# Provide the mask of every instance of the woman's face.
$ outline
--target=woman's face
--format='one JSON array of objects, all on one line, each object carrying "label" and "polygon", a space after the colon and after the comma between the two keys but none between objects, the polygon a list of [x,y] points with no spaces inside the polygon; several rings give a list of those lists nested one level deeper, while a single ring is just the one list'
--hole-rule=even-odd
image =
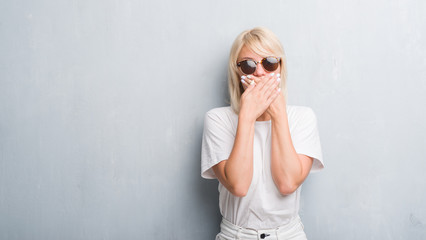
[{"label": "woman's face", "polygon": [[[266,71],[260,63],[260,62],[263,58],[263,57],[252,52],[248,47],[244,46],[243,46],[238,56],[237,61],[238,62],[249,59],[251,59],[257,62],[256,70],[252,75],[259,78],[262,78],[268,74],[273,73],[278,74],[276,73],[280,73],[281,69],[281,68],[280,64],[279,66],[275,71],[271,72]],[[239,77],[246,75],[246,74],[242,72],[240,67],[238,67],[239,71],[238,72]]]}]

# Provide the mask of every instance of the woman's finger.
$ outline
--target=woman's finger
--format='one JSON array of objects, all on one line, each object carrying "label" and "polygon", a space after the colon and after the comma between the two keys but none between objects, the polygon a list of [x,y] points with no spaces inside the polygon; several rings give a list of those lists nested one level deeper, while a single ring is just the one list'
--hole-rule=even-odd
[{"label": "woman's finger", "polygon": [[275,75],[272,75],[271,73],[271,75],[268,82],[268,86],[269,88],[275,86],[279,78],[279,74]]},{"label": "woman's finger", "polygon": [[281,95],[281,88],[277,88],[279,89],[275,89],[272,93],[270,97],[269,97],[267,101],[268,107],[279,95],[280,93]]},{"label": "woman's finger", "polygon": [[244,89],[246,89],[249,85],[242,77],[241,81]]},{"label": "woman's finger", "polygon": [[247,82],[249,80],[241,78],[241,80],[242,84],[245,89],[243,94],[247,95],[248,94],[251,92],[255,85],[254,81],[252,82],[251,83],[251,84]]},{"label": "woman's finger", "polygon": [[251,84],[255,84],[256,82],[254,81],[254,77],[251,75],[245,75],[241,76],[241,78],[242,82],[246,84],[247,86]]},{"label": "woman's finger", "polygon": [[274,78],[270,79],[270,83],[268,88],[265,93],[265,94],[268,98],[273,92],[273,91],[278,89],[281,79],[278,76],[278,78],[276,77],[272,77]]},{"label": "woman's finger", "polygon": [[276,77],[275,73],[272,73],[267,75],[263,78],[265,78],[262,82],[264,83],[263,86],[260,90],[265,93],[267,92],[271,85],[272,83],[273,85],[273,79],[276,79]]},{"label": "woman's finger", "polygon": [[259,87],[257,88],[261,88],[261,87],[263,84],[261,78],[257,77],[253,75],[247,75],[247,80],[251,82],[248,83],[253,82]]}]

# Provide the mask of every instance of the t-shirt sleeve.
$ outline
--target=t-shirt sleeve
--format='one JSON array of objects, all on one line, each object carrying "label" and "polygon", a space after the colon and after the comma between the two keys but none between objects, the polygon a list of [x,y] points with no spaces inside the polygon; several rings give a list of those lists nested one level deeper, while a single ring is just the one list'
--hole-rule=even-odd
[{"label": "t-shirt sleeve", "polygon": [[312,167],[310,172],[316,172],[324,168],[322,153],[318,129],[316,116],[314,112],[310,107],[306,107],[304,112],[297,124],[294,134],[292,134],[292,138],[293,144],[297,153],[306,155],[314,159]]},{"label": "t-shirt sleeve", "polygon": [[210,111],[205,114],[204,127],[202,141],[201,166],[201,177],[208,179],[212,179],[216,178],[212,167],[222,161],[228,159],[232,149],[235,137],[228,119],[222,117],[214,112]]}]

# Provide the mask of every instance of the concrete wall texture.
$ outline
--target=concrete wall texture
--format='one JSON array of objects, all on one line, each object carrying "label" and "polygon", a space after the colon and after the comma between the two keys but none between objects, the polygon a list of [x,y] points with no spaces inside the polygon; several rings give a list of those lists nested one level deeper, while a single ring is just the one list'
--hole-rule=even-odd
[{"label": "concrete wall texture", "polygon": [[303,186],[300,212],[308,239],[426,239],[426,125],[426,2],[421,0],[359,1],[338,0],[286,1],[219,0],[215,1],[65,0],[0,0],[0,239],[213,239],[219,229],[217,180],[205,180],[200,177],[201,139],[204,115],[209,109],[226,105],[226,77],[227,59],[232,41],[243,30],[257,26],[265,26],[274,31],[283,43],[288,61],[288,104],[310,106],[317,115],[326,170],[309,176]]}]

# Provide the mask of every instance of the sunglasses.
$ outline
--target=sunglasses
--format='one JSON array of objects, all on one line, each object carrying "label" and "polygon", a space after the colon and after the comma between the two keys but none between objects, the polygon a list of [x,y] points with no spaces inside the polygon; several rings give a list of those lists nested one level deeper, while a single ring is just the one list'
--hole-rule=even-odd
[{"label": "sunglasses", "polygon": [[259,63],[261,63],[263,67],[267,72],[271,72],[275,71],[278,67],[280,63],[281,59],[280,58],[269,56],[271,57],[267,57],[263,58],[260,62],[254,61],[256,60],[250,59],[244,60],[237,63],[237,66],[241,68],[241,71],[245,74],[253,74],[256,70],[258,62]]}]

